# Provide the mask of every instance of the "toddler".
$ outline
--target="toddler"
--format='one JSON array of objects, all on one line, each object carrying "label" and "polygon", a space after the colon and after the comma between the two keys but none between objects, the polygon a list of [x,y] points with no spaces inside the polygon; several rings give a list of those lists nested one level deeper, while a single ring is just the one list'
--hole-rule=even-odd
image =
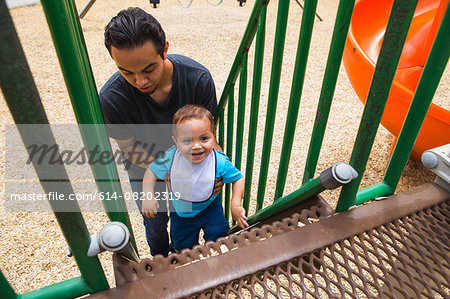
[{"label": "toddler", "polygon": [[143,190],[146,197],[142,206],[142,214],[148,217],[153,217],[157,214],[158,202],[153,194],[155,183],[159,180],[165,180],[173,200],[170,202],[173,208],[170,213],[171,227],[171,236],[174,249],[180,251],[185,248],[191,248],[198,243],[200,229],[203,229],[205,241],[214,241],[218,238],[224,236],[229,229],[229,225],[224,216],[220,195],[213,196],[214,185],[217,178],[222,178],[224,184],[232,183],[231,213],[233,218],[242,229],[248,227],[245,211],[241,204],[244,191],[244,179],[242,174],[230,161],[226,155],[214,148],[217,144],[215,138],[215,127],[212,114],[205,108],[195,105],[187,105],[176,111],[172,121],[174,125],[172,140],[177,144],[169,149],[152,163],[147,170],[143,179]]}]

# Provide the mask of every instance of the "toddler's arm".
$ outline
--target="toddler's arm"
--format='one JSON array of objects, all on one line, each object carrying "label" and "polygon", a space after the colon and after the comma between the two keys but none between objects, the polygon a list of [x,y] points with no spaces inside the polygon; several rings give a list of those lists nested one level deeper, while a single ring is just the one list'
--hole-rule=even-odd
[{"label": "toddler's arm", "polygon": [[142,214],[147,217],[154,218],[157,212],[158,204],[154,197],[154,186],[157,179],[156,175],[148,168],[147,169],[143,178],[143,186],[144,198],[142,206]]},{"label": "toddler's arm", "polygon": [[245,210],[243,206],[242,205],[242,200],[244,193],[245,182],[244,178],[242,178],[232,183],[234,184],[232,186],[231,210],[231,211],[233,219],[237,222],[238,226],[245,230],[245,229],[250,225],[245,221],[249,219],[245,216]]}]

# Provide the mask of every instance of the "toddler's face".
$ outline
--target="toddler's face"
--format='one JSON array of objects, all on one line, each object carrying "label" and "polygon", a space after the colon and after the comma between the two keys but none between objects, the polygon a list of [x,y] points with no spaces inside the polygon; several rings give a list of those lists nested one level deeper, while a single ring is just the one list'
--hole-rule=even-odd
[{"label": "toddler's face", "polygon": [[184,121],[177,126],[177,136],[172,137],[183,156],[194,164],[201,164],[211,152],[213,150],[215,142],[215,137],[213,133],[208,119],[197,119],[193,118]]}]

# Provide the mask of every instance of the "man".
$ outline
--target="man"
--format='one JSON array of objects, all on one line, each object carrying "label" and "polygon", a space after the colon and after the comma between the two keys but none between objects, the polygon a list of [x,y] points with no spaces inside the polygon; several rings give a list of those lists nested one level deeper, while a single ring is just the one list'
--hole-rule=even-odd
[{"label": "man", "polygon": [[[142,194],[142,179],[149,164],[154,161],[155,150],[153,146],[157,143],[158,148],[164,150],[171,146],[170,131],[164,135],[158,130],[148,128],[147,124],[170,124],[173,116],[178,109],[187,104],[196,104],[206,107],[214,116],[217,105],[215,86],[210,71],[192,59],[179,55],[168,55],[169,44],[165,38],[165,34],[158,21],[140,8],[130,8],[120,12],[117,16],[113,17],[105,29],[105,45],[119,70],[105,83],[99,94],[101,104],[109,136],[116,141],[124,156],[133,194]],[[154,219],[143,216],[147,239],[152,255],[160,254],[167,256],[170,250],[167,228],[168,217],[167,212],[159,212]],[[215,185],[214,194],[218,193],[223,185],[221,181]],[[161,184],[155,188],[155,192],[165,192],[165,187]],[[142,201],[137,200],[138,207],[141,211]]]}]

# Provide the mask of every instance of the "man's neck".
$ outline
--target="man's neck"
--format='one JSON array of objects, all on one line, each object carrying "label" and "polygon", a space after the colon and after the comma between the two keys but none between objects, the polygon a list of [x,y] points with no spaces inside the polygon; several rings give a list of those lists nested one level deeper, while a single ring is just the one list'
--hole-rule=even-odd
[{"label": "man's neck", "polygon": [[173,75],[173,66],[172,62],[168,59],[167,58],[164,62],[164,72],[159,85],[157,89],[151,94],[150,95],[154,101],[155,101],[160,105],[164,105],[167,103],[170,92],[172,87]]}]

